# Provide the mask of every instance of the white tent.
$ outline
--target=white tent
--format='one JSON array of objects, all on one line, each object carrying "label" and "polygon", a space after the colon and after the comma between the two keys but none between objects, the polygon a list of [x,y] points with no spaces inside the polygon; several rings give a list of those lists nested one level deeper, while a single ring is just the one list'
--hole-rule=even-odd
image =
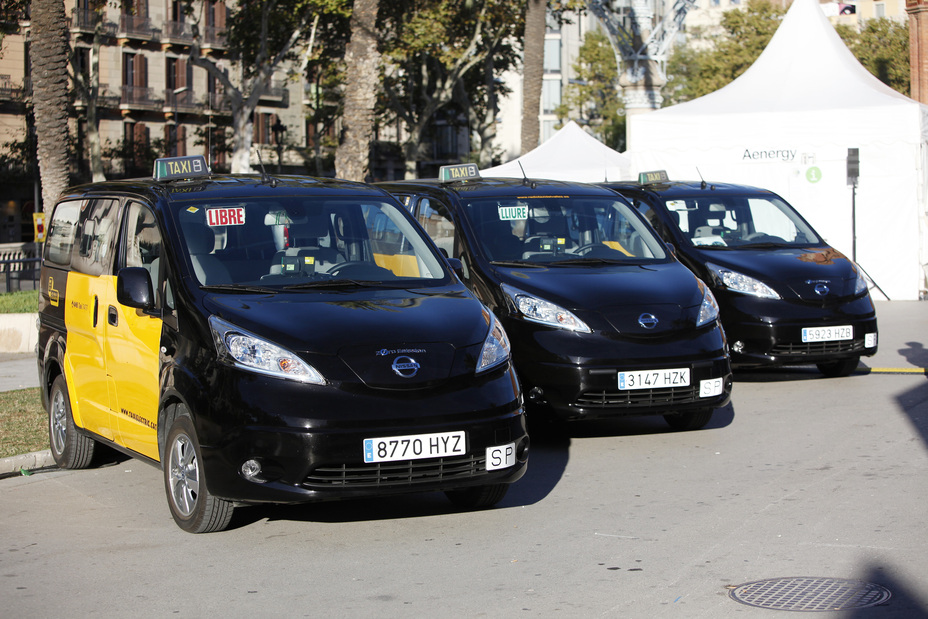
[{"label": "white tent", "polygon": [[[794,205],[833,246],[850,256],[856,250],[856,259],[888,298],[895,300],[916,299],[925,292],[928,261],[928,215],[926,211],[926,185],[928,170],[928,107],[896,92],[871,75],[848,50],[814,0],[795,0],[765,51],[745,73],[724,88],[695,100],[650,113],[629,116],[629,150],[636,172],[665,168],[672,179],[743,183],[774,190]],[[849,148],[859,148],[859,179],[856,191],[848,184],[847,163]]]},{"label": "white tent", "polygon": [[501,165],[480,171],[483,177],[531,178],[588,182],[631,180],[631,162],[628,157],[610,148],[586,132],[575,121],[569,121],[564,127],[535,149],[518,158]]}]

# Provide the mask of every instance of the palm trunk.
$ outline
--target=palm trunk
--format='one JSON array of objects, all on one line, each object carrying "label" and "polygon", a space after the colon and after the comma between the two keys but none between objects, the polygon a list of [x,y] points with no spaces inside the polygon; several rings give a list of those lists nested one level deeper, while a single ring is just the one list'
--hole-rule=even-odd
[{"label": "palm trunk", "polygon": [[30,51],[34,114],[36,123],[37,149],[42,190],[43,210],[50,211],[61,192],[67,187],[69,175],[67,150],[65,146],[68,142],[68,76],[69,40],[68,21],[62,0],[31,0],[31,44]]},{"label": "palm trunk", "polygon": [[345,62],[347,67],[343,119],[343,137],[336,151],[335,164],[336,176],[349,180],[364,181],[369,174],[370,160],[370,144],[373,133],[374,110],[380,65],[380,55],[377,48],[376,21],[379,8],[379,0],[355,0],[351,21],[351,38],[346,49]]},{"label": "palm trunk", "polygon": [[521,142],[521,154],[525,154],[538,146],[540,133],[539,117],[541,104],[541,96],[543,81],[544,46],[547,0],[527,0],[524,37],[523,70],[523,96]]}]

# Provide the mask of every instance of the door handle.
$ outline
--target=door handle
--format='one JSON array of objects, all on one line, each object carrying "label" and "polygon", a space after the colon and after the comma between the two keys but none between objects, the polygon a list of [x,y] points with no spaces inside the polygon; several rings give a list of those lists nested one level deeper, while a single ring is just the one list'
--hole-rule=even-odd
[{"label": "door handle", "polygon": [[111,304],[108,309],[108,323],[113,326],[118,326],[118,313],[116,307]]},{"label": "door handle", "polygon": [[98,318],[99,300],[97,296],[94,296],[93,312],[92,319],[92,323],[94,328],[96,328],[98,322]]}]

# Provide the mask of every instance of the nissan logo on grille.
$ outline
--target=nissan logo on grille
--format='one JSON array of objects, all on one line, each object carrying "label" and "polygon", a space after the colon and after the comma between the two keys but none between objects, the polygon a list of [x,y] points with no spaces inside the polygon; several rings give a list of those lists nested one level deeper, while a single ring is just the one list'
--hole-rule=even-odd
[{"label": "nissan logo on grille", "polygon": [[653,314],[647,313],[643,313],[638,318],[638,322],[640,326],[646,329],[654,329],[657,325],[659,321]]},{"label": "nissan logo on grille", "polygon": [[828,283],[830,282],[823,280],[807,280],[806,283],[810,285],[814,285],[814,291],[817,295],[822,296],[826,296],[830,291]]},{"label": "nissan logo on grille", "polygon": [[420,368],[420,365],[413,358],[406,356],[399,356],[394,359],[391,367],[395,374],[404,378],[411,378],[415,376]]}]

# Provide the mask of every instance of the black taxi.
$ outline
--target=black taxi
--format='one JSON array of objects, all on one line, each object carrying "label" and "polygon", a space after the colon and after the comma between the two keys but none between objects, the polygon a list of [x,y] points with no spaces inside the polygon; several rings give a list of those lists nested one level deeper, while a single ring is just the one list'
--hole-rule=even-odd
[{"label": "black taxi", "polygon": [[878,341],[877,319],[866,276],[852,260],[829,245],[788,202],[772,191],[741,185],[700,181],[671,181],[664,170],[641,174],[640,181],[605,184],[632,202],[668,243],[672,244],[680,260],[711,286],[720,305],[721,319],[731,346],[732,365],[744,368],[804,364],[815,365],[827,377],[845,376],[855,371],[861,357],[876,354]]},{"label": "black taxi", "polygon": [[511,338],[514,364],[526,396],[526,409],[544,419],[573,420],[641,414],[662,414],[673,429],[699,429],[709,422],[714,410],[729,403],[732,379],[725,337],[717,319],[717,306],[710,289],[679,263],[649,225],[624,199],[604,187],[535,179],[481,178],[474,164],[443,168],[441,179],[390,182],[379,184],[402,200],[445,255],[462,260],[462,281],[495,313]]},{"label": "black taxi", "polygon": [[38,359],[43,399],[49,413],[50,450],[60,467],[81,468],[90,465],[96,444],[105,444],[162,468],[169,508],[178,526],[190,532],[216,531],[229,525],[234,502],[300,502],[422,491],[444,491],[455,505],[468,508],[493,506],[525,471],[529,447],[520,388],[510,362],[510,344],[501,323],[456,277],[447,261],[399,203],[382,190],[361,183],[287,176],[210,174],[203,156],[158,160],[153,179],[90,184],[67,190],[52,211],[42,267]]}]

